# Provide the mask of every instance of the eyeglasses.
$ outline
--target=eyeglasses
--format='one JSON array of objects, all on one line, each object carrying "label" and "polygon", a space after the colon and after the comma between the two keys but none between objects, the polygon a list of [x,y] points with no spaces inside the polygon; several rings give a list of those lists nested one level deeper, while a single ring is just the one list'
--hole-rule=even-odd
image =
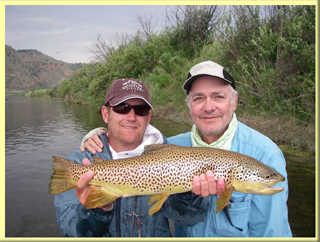
[{"label": "eyeglasses", "polygon": [[119,114],[127,114],[132,110],[130,109],[134,109],[135,114],[140,116],[144,116],[148,115],[151,108],[149,106],[143,105],[130,105],[125,103],[121,103],[121,104],[114,106],[112,106],[113,111]]}]

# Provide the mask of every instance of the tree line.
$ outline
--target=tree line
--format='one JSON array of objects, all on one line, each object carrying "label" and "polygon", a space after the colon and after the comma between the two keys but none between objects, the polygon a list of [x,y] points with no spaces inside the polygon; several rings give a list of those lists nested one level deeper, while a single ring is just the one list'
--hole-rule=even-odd
[{"label": "tree line", "polygon": [[166,26],[160,33],[153,33],[154,23],[152,17],[137,15],[137,20],[142,28],[133,35],[117,35],[117,45],[109,44],[98,35],[91,51],[95,60],[75,73],[71,78],[65,80],[53,89],[46,92],[48,96],[64,98],[70,101],[80,103],[90,103],[98,110],[102,104],[106,90],[115,79],[126,77],[136,78],[144,81],[149,88],[156,113],[160,116],[179,120],[183,120],[188,112],[185,102],[185,94],[181,87],[185,80],[189,69],[196,63],[207,60],[215,61],[225,67],[228,71],[234,77],[239,95],[239,111],[249,113],[271,113],[277,115],[291,117],[301,124],[315,122],[315,6],[310,5],[226,6],[193,6],[169,6],[166,12]]}]

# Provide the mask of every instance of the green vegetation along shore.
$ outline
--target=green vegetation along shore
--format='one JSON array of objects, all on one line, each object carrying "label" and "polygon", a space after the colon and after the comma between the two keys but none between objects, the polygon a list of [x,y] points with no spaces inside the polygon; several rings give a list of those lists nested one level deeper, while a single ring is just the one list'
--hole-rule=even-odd
[{"label": "green vegetation along shore", "polygon": [[37,90],[27,95],[64,99],[75,103],[92,105],[98,111],[102,103],[106,90],[115,79],[126,77],[136,78],[145,82],[149,88],[154,108],[154,117],[173,121],[179,123],[191,123],[185,100],[186,95],[182,89],[182,85],[191,66],[201,61],[212,60],[224,66],[236,81],[236,88],[239,94],[239,102],[237,110],[238,119],[265,134],[278,143],[315,154],[315,6],[306,5],[292,6],[278,6],[232,6],[228,9],[222,6],[188,6],[172,8],[168,18],[171,24],[158,34],[148,32],[146,28],[119,42],[117,48],[107,44],[98,38],[93,51],[99,61],[87,64],[83,68],[51,90]]}]

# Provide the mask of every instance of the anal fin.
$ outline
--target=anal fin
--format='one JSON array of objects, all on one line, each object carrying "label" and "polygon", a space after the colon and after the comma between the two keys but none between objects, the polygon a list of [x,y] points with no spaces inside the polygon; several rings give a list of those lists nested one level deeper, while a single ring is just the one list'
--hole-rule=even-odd
[{"label": "anal fin", "polygon": [[150,207],[149,211],[149,215],[151,215],[158,211],[162,206],[165,201],[169,196],[171,194],[167,193],[164,193],[160,194],[150,195],[150,197],[148,203],[149,204],[155,203]]}]

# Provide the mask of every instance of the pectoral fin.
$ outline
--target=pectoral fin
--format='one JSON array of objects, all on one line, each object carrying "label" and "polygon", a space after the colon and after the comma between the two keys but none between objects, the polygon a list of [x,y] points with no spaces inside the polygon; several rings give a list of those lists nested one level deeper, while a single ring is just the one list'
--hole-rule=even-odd
[{"label": "pectoral fin", "polygon": [[85,204],[86,209],[91,209],[99,207],[108,204],[106,203],[110,203],[117,199],[120,196],[114,193],[113,193],[105,187],[92,185],[87,188],[89,189],[90,193]]},{"label": "pectoral fin", "polygon": [[232,194],[233,190],[232,188],[226,188],[222,195],[216,200],[216,208],[215,212],[217,213],[223,209],[227,204],[229,201]]},{"label": "pectoral fin", "polygon": [[150,204],[155,203],[150,207],[149,211],[149,215],[151,215],[158,211],[162,206],[163,204],[170,194],[166,193],[161,193],[163,194],[159,194],[151,195],[149,199],[148,204]]}]

